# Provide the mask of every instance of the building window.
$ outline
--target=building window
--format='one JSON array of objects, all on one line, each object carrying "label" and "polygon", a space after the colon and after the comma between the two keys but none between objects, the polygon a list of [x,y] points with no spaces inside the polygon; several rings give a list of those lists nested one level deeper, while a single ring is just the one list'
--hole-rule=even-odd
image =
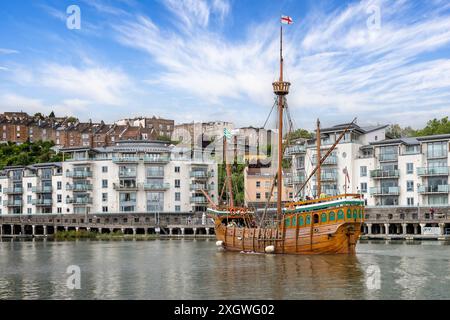
[{"label": "building window", "polygon": [[175,207],[175,211],[177,212],[181,212],[181,206],[177,205]]},{"label": "building window", "polygon": [[256,199],[261,199],[261,193],[256,193]]},{"label": "building window", "polygon": [[407,166],[406,168],[407,174],[413,174],[414,169],[413,168],[413,163],[407,163],[406,166]]},{"label": "building window", "polygon": [[103,173],[107,173],[108,171],[108,167],[106,166],[102,166],[102,171]]},{"label": "building window", "polygon": [[28,214],[32,214],[32,209],[30,208],[28,208],[27,211]]},{"label": "building window", "polygon": [[102,188],[108,188],[108,180],[104,180],[106,179],[102,180]]},{"label": "building window", "polygon": [[32,197],[33,196],[29,195],[27,197],[27,203],[30,204],[32,203]]},{"label": "building window", "polygon": [[270,192],[265,192],[265,199],[269,199],[270,195]]},{"label": "building window", "polygon": [[180,181],[181,180],[177,179],[175,181],[175,188],[180,188]]},{"label": "building window", "polygon": [[181,193],[180,192],[176,192],[175,195],[175,201],[181,201]]},{"label": "building window", "polygon": [[367,166],[361,166],[360,169],[360,177],[366,177],[367,175]]},{"label": "building window", "polygon": [[60,207],[57,208],[57,213],[62,213],[62,208]]},{"label": "building window", "polygon": [[63,195],[59,194],[57,196],[57,203],[61,203],[62,201],[62,196]]},{"label": "building window", "polygon": [[261,184],[261,182],[260,181],[256,181],[256,188],[259,188]]},{"label": "building window", "polygon": [[414,181],[407,181],[407,191],[410,192],[414,191]]},{"label": "building window", "polygon": [[104,202],[108,201],[108,193],[102,193],[102,202]]},{"label": "building window", "polygon": [[367,183],[361,183],[361,192],[363,193],[367,193]]},{"label": "building window", "polygon": [[102,212],[108,212],[108,207],[107,206],[103,206],[102,208]]},{"label": "building window", "polygon": [[413,206],[414,204],[414,198],[410,197],[408,197],[407,200],[407,205],[409,206]]},{"label": "building window", "polygon": [[57,190],[61,190],[62,188],[62,183],[63,182],[59,181],[57,183]]},{"label": "building window", "polygon": [[32,189],[32,183],[27,183],[27,186],[28,190]]},{"label": "building window", "polygon": [[180,173],[180,168],[181,167],[177,166],[175,168],[175,173]]}]

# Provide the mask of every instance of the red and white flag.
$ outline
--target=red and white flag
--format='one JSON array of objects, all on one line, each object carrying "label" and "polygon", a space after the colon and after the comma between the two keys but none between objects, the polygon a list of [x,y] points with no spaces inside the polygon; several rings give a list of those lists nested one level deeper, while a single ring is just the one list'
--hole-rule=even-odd
[{"label": "red and white flag", "polygon": [[287,24],[289,25],[294,23],[292,18],[288,16],[282,16],[281,19],[281,23],[283,24]]}]

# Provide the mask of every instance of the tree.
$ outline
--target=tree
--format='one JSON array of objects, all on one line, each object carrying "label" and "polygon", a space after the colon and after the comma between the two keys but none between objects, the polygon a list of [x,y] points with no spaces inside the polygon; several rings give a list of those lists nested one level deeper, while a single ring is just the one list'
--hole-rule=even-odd
[{"label": "tree", "polygon": [[56,153],[52,148],[55,144],[51,141],[37,141],[33,143],[28,141],[20,145],[10,142],[9,143],[0,145],[0,169],[2,169],[6,166],[10,166],[17,165],[24,166],[37,163],[56,162],[62,162],[62,153]]},{"label": "tree", "polygon": [[403,128],[398,124],[392,124],[394,125],[390,125],[386,132],[386,134],[395,139],[407,137],[411,137],[416,136],[417,132],[409,126],[404,128]]},{"label": "tree", "polygon": [[417,131],[417,136],[424,136],[442,134],[449,134],[450,132],[450,123],[447,116],[439,120],[435,119],[428,121],[426,127],[422,129]]},{"label": "tree", "polygon": [[49,113],[49,118],[55,118],[55,115],[53,111],[51,111],[50,115]]},{"label": "tree", "polygon": [[300,138],[309,139],[313,138],[313,134],[310,132],[304,129],[298,129],[294,131],[287,134],[286,133],[285,139],[289,139],[290,141],[295,140]]}]

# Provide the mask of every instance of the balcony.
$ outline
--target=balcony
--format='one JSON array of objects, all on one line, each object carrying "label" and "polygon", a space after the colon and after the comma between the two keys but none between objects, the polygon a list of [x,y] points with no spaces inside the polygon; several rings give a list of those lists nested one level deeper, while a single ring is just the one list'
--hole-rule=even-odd
[{"label": "balcony", "polygon": [[137,174],[138,173],[134,170],[121,170],[123,171],[119,171],[119,177],[122,178],[136,178]]},{"label": "balcony", "polygon": [[93,176],[93,175],[92,171],[67,171],[66,173],[66,177],[73,178],[89,178]]},{"label": "balcony", "polygon": [[420,167],[422,168],[417,168],[417,174],[420,176],[448,176],[450,171],[450,167]]},{"label": "balcony", "polygon": [[330,182],[337,181],[337,173],[321,173],[321,182]]},{"label": "balcony", "polygon": [[114,156],[112,159],[113,162],[116,163],[138,163],[140,159],[139,157],[135,156]]},{"label": "balcony", "polygon": [[285,157],[288,157],[293,155],[305,153],[306,152],[306,148],[307,147],[298,145],[299,146],[293,146],[286,148],[285,153]]},{"label": "balcony", "polygon": [[208,202],[208,200],[204,197],[199,196],[197,197],[192,197],[190,198],[190,202],[196,204],[207,204]]},{"label": "balcony", "polygon": [[23,192],[23,188],[21,187],[14,187],[10,188],[5,188],[3,192],[5,194],[22,194]]},{"label": "balcony", "polygon": [[32,199],[32,204],[36,206],[52,206],[52,199]]},{"label": "balcony", "polygon": [[398,178],[399,178],[399,170],[385,170],[377,169],[379,170],[374,170],[370,171],[370,174],[371,178],[378,179]]},{"label": "balcony", "polygon": [[[330,156],[326,158],[326,159],[322,164],[322,166],[329,165],[337,165],[337,156],[335,155],[330,155]],[[312,159],[312,163],[315,167],[317,164],[317,157],[313,157]]]},{"label": "balcony", "polygon": [[144,190],[147,191],[161,191],[170,189],[170,184],[168,183],[144,183]]},{"label": "balcony", "polygon": [[435,151],[427,152],[427,158],[430,159],[447,158],[448,154],[448,151],[446,150],[433,150]]},{"label": "balcony", "polygon": [[37,187],[32,187],[32,192],[37,193],[52,193],[53,189],[52,186],[35,186]]},{"label": "balcony", "polygon": [[21,207],[23,205],[23,201],[21,200],[4,200],[3,203],[4,206],[13,207]]},{"label": "balcony", "polygon": [[91,184],[76,184],[72,185],[66,185],[66,190],[68,191],[79,192],[83,192],[92,191],[93,189],[93,185]]},{"label": "balcony", "polygon": [[144,163],[167,163],[170,161],[170,157],[166,155],[162,156],[143,156],[145,157],[143,159]]},{"label": "balcony", "polygon": [[164,177],[164,170],[147,170],[146,175],[147,178],[159,178]]},{"label": "balcony", "polygon": [[66,200],[66,204],[83,205],[91,204],[93,203],[93,199],[89,197],[79,197],[77,198],[67,198]]},{"label": "balcony", "polygon": [[201,191],[199,190],[210,191],[214,189],[215,188],[211,185],[201,184],[191,184],[190,186],[190,190],[193,191]]},{"label": "balcony", "polygon": [[392,187],[380,187],[370,188],[370,194],[376,196],[398,196],[399,194],[399,188],[398,186],[394,186]]},{"label": "balcony", "polygon": [[394,161],[398,161],[398,154],[396,153],[381,153],[378,158],[380,162],[387,162]]},{"label": "balcony", "polygon": [[213,175],[209,172],[203,171],[192,171],[190,172],[190,176],[191,178],[202,179],[207,179]]},{"label": "balcony", "polygon": [[133,184],[127,184],[113,183],[113,189],[119,191],[138,191],[140,188],[141,186],[142,185],[137,183]]},{"label": "balcony", "polygon": [[421,186],[418,188],[418,192],[422,194],[448,194],[450,191],[450,185],[434,185],[430,186]]}]

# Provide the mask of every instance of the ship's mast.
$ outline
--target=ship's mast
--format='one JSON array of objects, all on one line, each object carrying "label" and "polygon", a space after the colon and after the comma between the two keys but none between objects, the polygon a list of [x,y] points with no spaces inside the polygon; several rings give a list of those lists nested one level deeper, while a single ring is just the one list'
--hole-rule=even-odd
[{"label": "ship's mast", "polygon": [[279,81],[273,83],[273,87],[275,95],[277,95],[278,99],[278,159],[277,182],[277,212],[280,217],[282,213],[282,186],[283,182],[282,175],[282,168],[283,150],[282,146],[283,136],[283,112],[285,97],[289,92],[290,82],[284,82],[283,75],[283,29],[281,25],[280,32],[280,74]]},{"label": "ship's mast", "polygon": [[232,179],[231,166],[227,158],[227,139],[224,135],[223,140],[223,147],[224,159],[225,163],[227,180],[226,182],[228,191],[229,191],[229,204],[230,208],[234,208],[234,200],[232,186]]},{"label": "ship's mast", "polygon": [[316,173],[317,187],[316,197],[319,198],[321,194],[321,150],[320,152],[321,144],[320,124],[320,119],[317,119],[316,141],[317,145],[317,169]]}]

